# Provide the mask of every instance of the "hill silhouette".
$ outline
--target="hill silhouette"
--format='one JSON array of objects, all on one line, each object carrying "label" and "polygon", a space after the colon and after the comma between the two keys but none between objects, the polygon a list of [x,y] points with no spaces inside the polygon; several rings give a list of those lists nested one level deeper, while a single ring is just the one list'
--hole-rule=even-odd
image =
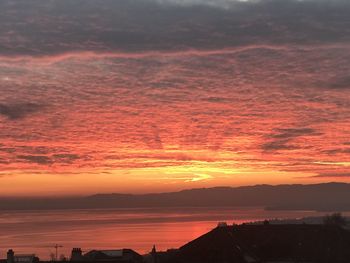
[{"label": "hill silhouette", "polygon": [[55,209],[80,209],[115,208],[139,208],[162,207],[228,207],[237,206],[241,207],[258,206],[273,210],[307,210],[330,211],[350,211],[350,184],[344,183],[326,183],[324,184],[317,184],[303,185],[299,184],[289,185],[262,185],[235,187],[223,187],[205,188],[185,190],[177,192],[141,194],[100,194],[84,197],[39,198],[0,198],[0,210],[29,210],[36,209],[40,210]]}]

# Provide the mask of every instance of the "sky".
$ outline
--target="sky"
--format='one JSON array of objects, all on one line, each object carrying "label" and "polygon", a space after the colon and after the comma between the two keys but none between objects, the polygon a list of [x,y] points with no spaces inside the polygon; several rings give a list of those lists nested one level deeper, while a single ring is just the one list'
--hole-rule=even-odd
[{"label": "sky", "polygon": [[0,8],[0,196],[82,195],[112,192],[131,193],[162,192],[202,187],[274,184],[316,183],[332,181],[350,182],[350,2],[346,0],[255,0],[248,1],[214,0],[1,0]]}]

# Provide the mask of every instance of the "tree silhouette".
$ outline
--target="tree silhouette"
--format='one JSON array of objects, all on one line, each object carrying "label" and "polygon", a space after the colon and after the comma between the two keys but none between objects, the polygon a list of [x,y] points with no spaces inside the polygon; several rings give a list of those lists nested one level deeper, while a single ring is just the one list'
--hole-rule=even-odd
[{"label": "tree silhouette", "polygon": [[343,227],[347,225],[347,219],[340,213],[332,213],[334,214],[326,215],[323,219],[323,223],[326,225],[335,225]]},{"label": "tree silhouette", "polygon": [[61,254],[59,258],[59,261],[67,261],[67,259],[65,255],[63,254]]},{"label": "tree silhouette", "polygon": [[50,255],[50,260],[53,261],[51,262],[56,261],[56,259],[55,254],[51,252]]}]

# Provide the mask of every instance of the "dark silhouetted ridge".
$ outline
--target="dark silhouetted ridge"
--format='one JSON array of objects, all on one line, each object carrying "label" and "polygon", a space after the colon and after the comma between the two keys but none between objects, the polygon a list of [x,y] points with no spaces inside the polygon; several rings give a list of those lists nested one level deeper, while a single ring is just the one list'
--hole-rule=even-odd
[{"label": "dark silhouetted ridge", "polygon": [[99,194],[86,197],[54,198],[0,198],[0,210],[56,209],[84,209],[107,208],[141,208],[164,207],[262,207],[273,210],[308,210],[331,211],[350,211],[350,184],[342,183],[327,183],[323,184],[301,185],[302,184],[289,185],[263,185],[236,187],[223,187],[205,188],[185,190],[177,192],[141,194]]}]

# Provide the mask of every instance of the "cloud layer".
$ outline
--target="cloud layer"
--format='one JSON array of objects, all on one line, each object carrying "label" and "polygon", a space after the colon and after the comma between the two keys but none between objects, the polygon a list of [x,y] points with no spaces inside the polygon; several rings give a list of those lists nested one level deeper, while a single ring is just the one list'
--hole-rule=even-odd
[{"label": "cloud layer", "polygon": [[102,5],[98,0],[71,1],[5,1],[0,2],[0,153],[0,177],[17,182],[55,175],[85,176],[95,183],[108,174],[115,177],[109,181],[111,185],[133,188],[137,185],[150,191],[155,187],[170,188],[183,188],[190,182],[200,186],[226,184],[240,184],[302,181],[307,177],[317,180],[333,178],[347,180],[350,160],[350,85],[349,4],[345,1],[283,1],[216,2],[208,1],[103,1]]},{"label": "cloud layer", "polygon": [[323,0],[303,1],[290,0],[282,1],[276,0],[254,1],[233,1],[225,0],[217,1],[194,0],[190,1],[172,0],[163,1],[139,0],[107,0],[102,2],[95,0],[53,0],[44,2],[35,0],[19,1],[3,0],[0,4],[0,50],[1,55],[9,56],[28,55],[38,56],[80,51],[110,52],[117,51],[124,51],[128,52],[156,50],[212,49],[261,44],[270,44],[277,45],[286,44],[302,45],[341,43],[349,43],[350,35],[350,5],[348,1],[327,1]]}]

